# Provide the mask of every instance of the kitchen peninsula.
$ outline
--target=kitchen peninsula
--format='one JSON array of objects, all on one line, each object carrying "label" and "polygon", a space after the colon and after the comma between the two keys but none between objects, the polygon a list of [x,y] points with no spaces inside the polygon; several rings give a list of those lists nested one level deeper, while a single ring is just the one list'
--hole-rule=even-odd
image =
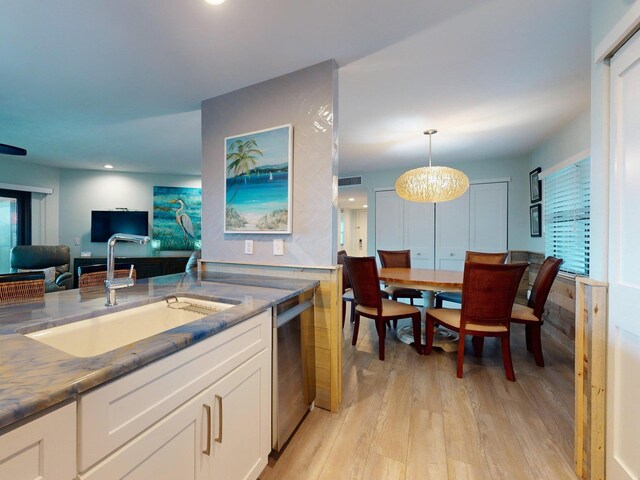
[{"label": "kitchen peninsula", "polygon": [[[124,289],[118,296],[119,305],[108,309],[108,314],[179,296],[234,304],[231,308],[93,357],[75,357],[25,336],[29,333],[62,324],[95,318],[106,313],[104,289],[99,287],[48,294],[42,303],[7,306],[0,309],[0,478],[14,478],[19,469],[39,469],[48,478],[119,478],[125,469],[147,472],[180,470],[182,478],[220,478],[220,471],[227,472],[226,478],[263,470],[271,445],[270,427],[271,355],[271,310],[276,305],[305,293],[310,294],[318,285],[318,281],[298,280],[208,272],[201,275],[178,274],[139,281],[135,287]],[[233,414],[257,420],[255,427],[235,428]],[[240,450],[244,460],[233,459],[235,441],[257,448]],[[162,455],[165,447],[172,455]]]}]

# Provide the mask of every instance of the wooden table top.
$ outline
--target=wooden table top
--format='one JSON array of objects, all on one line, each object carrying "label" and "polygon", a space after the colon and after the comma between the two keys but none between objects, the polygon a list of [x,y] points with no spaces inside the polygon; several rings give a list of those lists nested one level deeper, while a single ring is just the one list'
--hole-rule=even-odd
[{"label": "wooden table top", "polygon": [[382,268],[378,271],[380,280],[388,284],[399,286],[400,285],[421,290],[456,291],[461,291],[463,282],[463,272],[444,270],[437,270],[414,268]]}]

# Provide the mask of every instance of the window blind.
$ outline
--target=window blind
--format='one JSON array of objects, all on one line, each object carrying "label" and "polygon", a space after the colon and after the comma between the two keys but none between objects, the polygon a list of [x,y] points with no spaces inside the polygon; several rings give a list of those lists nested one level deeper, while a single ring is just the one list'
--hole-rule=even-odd
[{"label": "window blind", "polygon": [[590,231],[590,159],[587,158],[544,178],[544,220],[545,254],[564,259],[561,270],[569,273],[585,275],[589,275]]}]

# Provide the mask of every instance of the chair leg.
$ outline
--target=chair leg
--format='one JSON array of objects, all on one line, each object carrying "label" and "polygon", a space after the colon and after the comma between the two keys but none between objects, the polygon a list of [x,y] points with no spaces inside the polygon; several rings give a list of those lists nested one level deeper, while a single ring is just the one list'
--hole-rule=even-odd
[{"label": "chair leg", "polygon": [[342,303],[342,328],[344,329],[346,314],[346,301],[343,300]]},{"label": "chair leg", "polygon": [[[414,337],[414,341],[416,348],[417,353],[420,355],[422,354],[422,347],[421,340],[422,342],[421,325],[421,317],[420,313],[412,314],[413,331]],[[395,319],[394,322],[398,322]]]},{"label": "chair leg", "polygon": [[435,298],[435,305],[434,303],[435,308],[442,308],[443,306],[443,300],[436,295]]},{"label": "chair leg", "polygon": [[378,334],[379,338],[379,359],[384,362],[385,357],[384,346],[386,334],[385,321],[381,319],[376,319],[375,321]]},{"label": "chair leg", "polygon": [[458,349],[457,370],[457,378],[463,378],[463,373],[464,353],[465,339],[465,335],[461,330],[459,333]]},{"label": "chair leg", "polygon": [[352,301],[351,304],[351,315],[350,320],[352,323],[355,322],[356,306],[355,301]]},{"label": "chair leg", "polygon": [[397,330],[397,327],[398,321],[399,320],[395,319],[393,321],[393,326],[394,330],[398,331]]},{"label": "chair leg", "polygon": [[474,349],[476,358],[482,358],[483,353],[484,341],[484,337],[480,336],[473,336],[472,338],[472,342]]},{"label": "chair leg", "polygon": [[427,315],[425,324],[426,332],[426,344],[423,352],[425,355],[429,355],[432,349],[434,337],[434,331],[435,327],[433,319]]},{"label": "chair leg", "polygon": [[531,326],[531,339],[533,352],[535,356],[536,365],[540,367],[544,367],[544,363],[542,350],[541,343],[541,328],[540,324],[535,326]]},{"label": "chair leg", "polygon": [[527,351],[531,352],[535,351],[533,349],[532,338],[531,325],[526,324],[525,327],[525,331],[526,345]]},{"label": "chair leg", "polygon": [[508,334],[501,337],[501,346],[503,361],[504,366],[507,380],[511,381],[515,381],[515,376],[513,368],[511,353],[510,348],[510,338],[509,334]]},{"label": "chair leg", "polygon": [[357,339],[359,330],[360,318],[360,314],[356,312],[354,320],[353,334],[352,341],[352,345],[355,346],[357,342]]},{"label": "chair leg", "polygon": [[414,305],[414,301],[413,297],[410,297],[409,300],[410,300],[410,304],[413,306]]}]

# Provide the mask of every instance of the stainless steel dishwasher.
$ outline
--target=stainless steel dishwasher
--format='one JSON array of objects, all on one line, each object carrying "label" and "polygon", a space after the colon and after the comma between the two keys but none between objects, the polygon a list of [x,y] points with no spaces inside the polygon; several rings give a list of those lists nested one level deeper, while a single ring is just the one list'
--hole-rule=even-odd
[{"label": "stainless steel dishwasher", "polygon": [[306,388],[302,350],[302,337],[301,314],[307,310],[313,307],[313,298],[304,301],[300,295],[283,302],[273,307],[272,384],[272,448],[279,453],[308,410],[312,407],[315,400],[315,394],[307,394],[306,390],[316,391]]}]

